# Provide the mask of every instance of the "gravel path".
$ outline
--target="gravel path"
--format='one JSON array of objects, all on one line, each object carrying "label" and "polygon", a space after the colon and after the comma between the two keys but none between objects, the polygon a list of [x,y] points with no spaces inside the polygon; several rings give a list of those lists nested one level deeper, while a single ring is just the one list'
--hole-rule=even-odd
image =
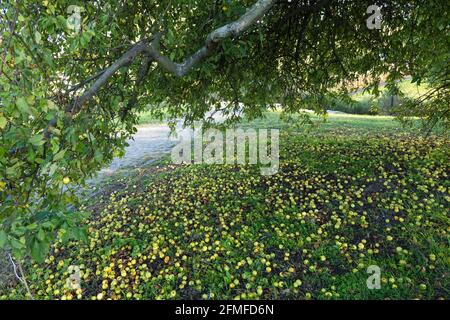
[{"label": "gravel path", "polygon": [[[112,175],[119,170],[134,169],[144,166],[153,162],[159,159],[166,154],[170,153],[171,149],[179,141],[174,136],[170,136],[170,128],[164,124],[152,124],[148,125],[139,126],[136,134],[128,141],[129,145],[125,150],[125,155],[121,158],[115,158],[109,166],[99,171],[98,178]],[[222,122],[227,118],[220,113],[212,114],[212,117],[216,123]],[[182,122],[179,121],[176,128],[176,134],[186,134],[182,127]],[[211,112],[206,115],[209,116]]]},{"label": "gravel path", "polygon": [[175,143],[174,139],[169,137],[170,131],[169,127],[165,125],[147,125],[138,127],[138,130],[134,137],[128,141],[129,145],[125,150],[125,155],[121,158],[115,158],[110,165],[99,172],[99,175],[110,175],[119,170],[130,168],[136,168],[152,162],[160,158],[164,155],[170,152]]}]

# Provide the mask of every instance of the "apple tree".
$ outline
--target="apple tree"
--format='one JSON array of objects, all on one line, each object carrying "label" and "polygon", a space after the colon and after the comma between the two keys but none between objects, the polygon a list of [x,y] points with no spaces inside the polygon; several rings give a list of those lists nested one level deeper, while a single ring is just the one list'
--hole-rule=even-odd
[{"label": "apple tree", "polygon": [[0,246],[12,251],[16,257],[28,255],[39,261],[43,258],[55,237],[85,239],[86,233],[80,225],[85,215],[74,210],[77,187],[104,165],[123,152],[127,139],[133,135],[140,111],[150,107],[155,115],[165,115],[172,119],[181,118],[188,124],[203,118],[207,111],[219,110],[236,120],[239,113],[255,118],[279,103],[287,113],[294,113],[305,107],[322,113],[333,97],[346,97],[356,79],[367,79],[367,86],[376,93],[381,76],[386,78],[391,91],[397,92],[396,81],[409,74],[416,83],[427,82],[431,90],[400,113],[405,118],[419,114],[430,123],[449,123],[449,55],[450,39],[448,2],[444,0],[427,1],[391,0],[350,1],[342,0],[180,0],[150,1],[99,0],[87,1],[65,0],[7,0],[0,3]]}]

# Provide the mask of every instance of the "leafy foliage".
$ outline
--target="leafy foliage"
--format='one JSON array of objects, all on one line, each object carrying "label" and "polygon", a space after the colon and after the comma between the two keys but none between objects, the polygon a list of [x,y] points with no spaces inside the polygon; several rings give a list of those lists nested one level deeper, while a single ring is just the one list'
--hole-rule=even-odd
[{"label": "leafy foliage", "polygon": [[[370,1],[276,1],[267,13],[250,30],[219,42],[215,52],[181,79],[168,72],[142,54],[121,58],[143,40],[150,40],[163,31],[160,48],[171,60],[180,61],[204,45],[208,33],[242,16],[255,1],[236,1],[232,0],[204,1],[174,0],[164,4],[159,1],[121,1],[117,0],[83,1],[20,1],[0,2],[0,59],[0,221],[2,225],[1,244],[22,253],[31,252],[33,241],[42,229],[50,234],[43,243],[54,236],[54,229],[41,226],[28,228],[38,212],[51,212],[50,220],[57,219],[57,213],[66,212],[67,204],[77,200],[73,189],[115,156],[122,153],[127,140],[134,132],[138,113],[147,105],[155,106],[155,114],[165,114],[172,118],[182,117],[189,123],[204,116],[212,107],[233,115],[240,111],[253,118],[278,102],[289,112],[294,112],[303,107],[324,109],[324,94],[338,96],[348,92],[348,83],[364,75],[375,85],[381,75],[386,75],[394,92],[396,80],[409,73],[416,82],[428,82],[436,91],[422,113],[429,119],[448,119],[448,90],[449,32],[447,1],[374,1],[382,5],[383,19],[381,30],[367,30],[365,12]],[[95,82],[105,76],[118,61],[122,61],[102,85],[95,87]],[[90,89],[93,93],[83,104],[77,102]],[[13,226],[19,223],[28,227],[17,234]],[[76,11],[72,5],[78,5],[82,10]],[[442,102],[435,104],[434,100],[443,98]],[[158,108],[164,102],[164,111]]]}]

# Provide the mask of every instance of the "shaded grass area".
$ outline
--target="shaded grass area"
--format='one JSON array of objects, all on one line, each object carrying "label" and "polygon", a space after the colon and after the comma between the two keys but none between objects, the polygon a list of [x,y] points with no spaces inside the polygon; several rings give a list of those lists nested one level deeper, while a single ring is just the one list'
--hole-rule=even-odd
[{"label": "shaded grass area", "polygon": [[[244,127],[281,127],[280,169],[277,175],[261,176],[258,166],[216,165],[170,165],[165,158],[157,165],[112,178],[95,196],[90,198],[81,209],[92,213],[89,222],[89,242],[56,243],[44,264],[29,266],[28,275],[32,290],[37,298],[56,299],[228,299],[423,299],[450,298],[449,217],[449,142],[447,137],[431,136],[427,138],[416,135],[410,130],[402,130],[390,117],[330,116],[330,122],[311,132],[293,129],[291,124],[280,122],[278,114],[268,114],[265,119],[243,123]],[[369,290],[366,285],[367,269],[372,264],[381,269],[381,290]],[[69,291],[66,282],[72,264],[81,268],[81,289]],[[0,291],[1,298],[19,298],[25,296],[21,287]]]}]

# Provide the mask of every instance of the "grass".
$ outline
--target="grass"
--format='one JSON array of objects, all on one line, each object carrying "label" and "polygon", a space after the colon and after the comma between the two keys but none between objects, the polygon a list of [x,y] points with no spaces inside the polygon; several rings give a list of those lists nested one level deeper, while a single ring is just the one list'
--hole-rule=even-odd
[{"label": "grass", "polygon": [[[391,96],[383,84],[379,89],[381,92],[381,96],[376,96],[368,92],[364,91],[359,92],[352,95],[352,99],[356,102],[349,105],[346,101],[335,100],[335,105],[330,107],[331,109],[354,114],[391,114],[395,112],[392,108],[391,103]],[[397,96],[393,102],[394,106],[398,106],[404,98],[417,98],[427,92],[428,88],[426,84],[417,85],[416,83],[411,83],[412,80],[406,79],[399,82],[398,87],[403,97],[399,100]]]},{"label": "grass", "polygon": [[[275,128],[290,131],[294,130],[296,133],[311,134],[315,135],[329,132],[342,131],[347,131],[352,134],[357,133],[373,133],[400,134],[420,134],[422,128],[419,120],[413,121],[410,126],[404,127],[392,116],[376,116],[345,114],[331,114],[324,118],[311,113],[309,115],[313,124],[300,125],[300,119],[295,117],[291,121],[281,121],[281,112],[269,112],[264,114],[265,117],[250,121],[244,119],[239,125],[244,128],[250,127],[265,128]],[[441,128],[436,127],[432,133],[441,135],[445,133]]]},{"label": "grass", "polygon": [[140,125],[155,124],[160,124],[165,122],[156,117],[149,111],[144,111],[139,114],[139,120],[138,124]]},{"label": "grass", "polygon": [[[242,123],[244,127],[268,127],[281,128],[280,169],[277,175],[261,176],[258,167],[245,165],[171,165],[164,162],[111,180],[101,191],[87,201],[81,209],[92,213],[88,223],[90,237],[89,242],[56,243],[44,264],[28,266],[28,279],[35,297],[45,299],[370,299],[450,299],[450,283],[449,230],[448,204],[450,200],[448,172],[449,142],[447,137],[432,136],[425,138],[415,134],[414,129],[403,130],[389,117],[377,117],[332,115],[329,122],[312,131],[300,131],[279,120],[279,114],[271,113],[264,119]],[[381,273],[381,290],[367,289],[367,268],[372,265],[379,266]],[[73,290],[66,288],[71,266],[80,267],[81,289]],[[2,299],[24,297],[23,287],[17,286],[0,292]]]},{"label": "grass", "polygon": [[[416,98],[426,93],[429,88],[426,84],[417,85],[416,83],[412,83],[411,80],[403,80],[398,83],[398,87],[401,92],[407,97]],[[365,101],[371,98],[376,98],[368,92],[360,92],[351,97],[357,101]],[[387,93],[387,88],[386,90],[384,86],[380,86],[380,90]]]}]

